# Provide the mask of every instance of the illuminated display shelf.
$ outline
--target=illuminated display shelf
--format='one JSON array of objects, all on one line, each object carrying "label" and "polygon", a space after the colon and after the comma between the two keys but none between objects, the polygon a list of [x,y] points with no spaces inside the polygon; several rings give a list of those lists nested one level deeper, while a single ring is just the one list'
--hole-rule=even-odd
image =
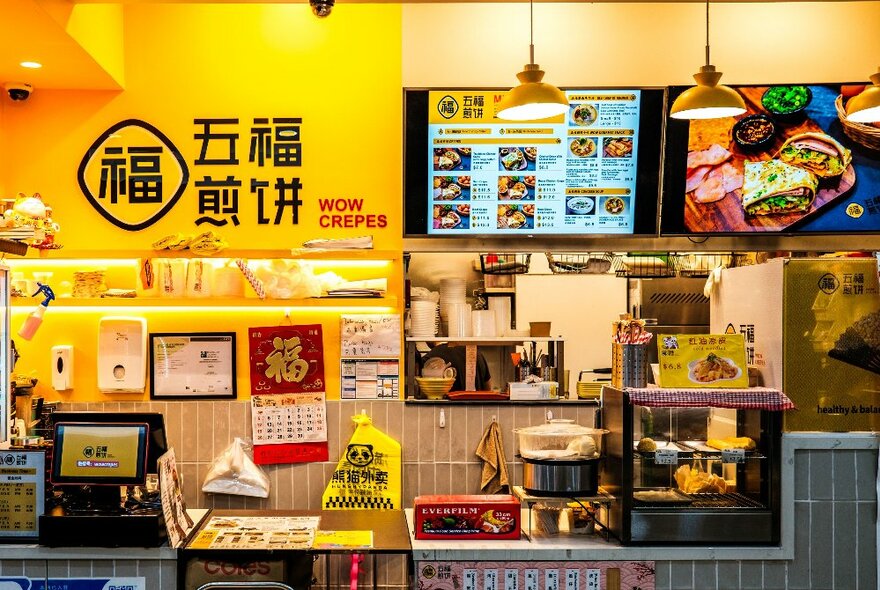
[{"label": "illuminated display shelf", "polygon": [[26,256],[9,260],[24,263],[30,261],[77,260],[111,259],[172,258],[213,259],[243,258],[248,259],[342,260],[362,260],[393,261],[402,258],[402,252],[390,250],[348,249],[228,249],[206,256],[197,255],[188,250],[122,250],[118,249],[96,250],[75,250],[62,248],[57,250],[36,250],[31,248]]},{"label": "illuminated display shelf", "polygon": [[[97,308],[130,307],[142,306],[153,311],[161,311],[163,306],[192,307],[251,307],[258,311],[260,307],[314,307],[319,308],[330,307],[334,308],[351,307],[396,307],[397,299],[394,295],[383,297],[332,297],[289,299],[260,299],[255,297],[223,298],[204,297],[200,298],[185,297],[175,298],[171,297],[95,298],[58,298],[51,303],[51,307],[93,307]],[[11,307],[34,307],[35,299],[16,297],[11,299]]]}]

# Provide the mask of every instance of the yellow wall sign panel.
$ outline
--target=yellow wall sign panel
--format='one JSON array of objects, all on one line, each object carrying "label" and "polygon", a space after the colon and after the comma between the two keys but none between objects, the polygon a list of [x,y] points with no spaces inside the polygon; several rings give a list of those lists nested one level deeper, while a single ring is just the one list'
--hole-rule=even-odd
[{"label": "yellow wall sign panel", "polygon": [[748,388],[748,379],[744,339],[742,335],[716,334],[660,334],[658,340],[658,345],[661,385],[667,388]]}]

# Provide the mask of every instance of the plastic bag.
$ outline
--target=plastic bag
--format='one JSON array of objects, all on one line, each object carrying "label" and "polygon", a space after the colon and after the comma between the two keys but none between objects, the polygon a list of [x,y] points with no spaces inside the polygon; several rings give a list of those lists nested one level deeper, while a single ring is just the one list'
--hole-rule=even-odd
[{"label": "plastic bag", "polygon": [[327,486],[322,497],[322,508],[326,510],[337,509],[380,509],[397,510],[401,509],[401,448],[399,443],[372,425],[371,419],[365,413],[351,417],[357,426],[336,467],[336,471]]},{"label": "plastic bag", "polygon": [[249,442],[237,437],[214,461],[203,483],[202,492],[217,493],[267,498],[269,494],[270,482],[264,471],[253,462],[252,455],[252,446]]}]

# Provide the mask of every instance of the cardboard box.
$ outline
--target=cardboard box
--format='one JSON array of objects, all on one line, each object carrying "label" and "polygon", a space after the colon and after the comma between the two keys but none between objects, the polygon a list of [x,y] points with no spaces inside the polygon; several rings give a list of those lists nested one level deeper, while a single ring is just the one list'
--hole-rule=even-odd
[{"label": "cardboard box", "polygon": [[529,400],[552,399],[557,399],[558,395],[558,382],[544,381],[535,383],[509,382],[509,392],[511,400]]},{"label": "cardboard box", "polygon": [[430,495],[415,497],[415,539],[510,539],[515,540],[520,538],[520,503],[513,495]]}]

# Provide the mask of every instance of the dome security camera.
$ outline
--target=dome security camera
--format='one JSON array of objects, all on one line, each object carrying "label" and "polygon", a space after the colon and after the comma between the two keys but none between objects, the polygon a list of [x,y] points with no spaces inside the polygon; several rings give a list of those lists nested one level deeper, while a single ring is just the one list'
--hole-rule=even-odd
[{"label": "dome security camera", "polygon": [[26,83],[12,82],[8,82],[3,85],[6,92],[10,99],[17,102],[22,102],[27,100],[33,92],[33,85]]},{"label": "dome security camera", "polygon": [[321,17],[325,17],[330,14],[335,3],[335,0],[309,0],[313,12],[316,16]]}]

